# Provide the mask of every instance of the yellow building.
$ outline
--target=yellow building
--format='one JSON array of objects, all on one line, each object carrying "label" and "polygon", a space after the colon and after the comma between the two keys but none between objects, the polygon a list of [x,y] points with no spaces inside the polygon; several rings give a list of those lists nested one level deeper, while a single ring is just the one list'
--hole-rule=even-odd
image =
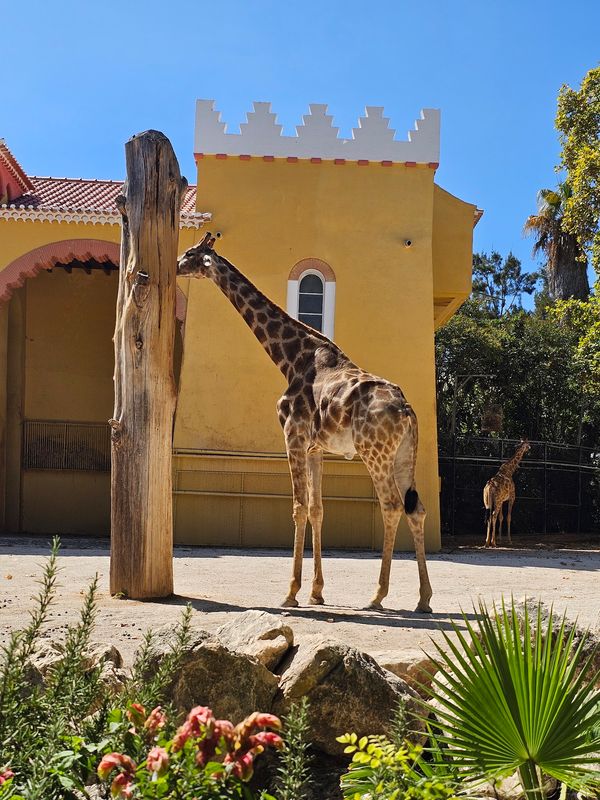
[{"label": "yellow building", "polygon": [[[398,383],[417,412],[420,430],[418,486],[428,512],[426,535],[429,549],[440,546],[433,330],[448,319],[470,293],[472,233],[478,210],[434,185],[439,158],[439,112],[427,109],[407,141],[397,141],[380,108],[368,108],[350,140],[340,139],[324,106],[314,104],[294,136],[283,136],[268,104],[257,103],[238,134],[229,134],[210,101],[197,102],[195,150],[198,169],[198,207],[212,214],[211,229],[223,235],[217,247],[262,290],[290,313],[324,330],[359,365]],[[0,445],[5,455],[0,499],[5,498],[1,521],[7,531],[108,534],[109,523],[109,442],[106,421],[112,414],[112,349],[120,227],[114,200],[121,186],[116,182],[27,177],[5,145],[0,145],[0,326],[0,418]],[[234,308],[209,281],[179,280],[176,355],[179,394],[174,433],[174,505],[176,542],[252,546],[288,546],[292,541],[291,488],[275,406],[285,382]],[[324,547],[379,547],[383,530],[370,479],[359,461],[326,460],[323,491],[325,500]],[[181,252],[199,239],[207,215],[196,209],[196,188],[191,186],[182,206]],[[403,524],[396,544],[402,548],[411,546]]]}]

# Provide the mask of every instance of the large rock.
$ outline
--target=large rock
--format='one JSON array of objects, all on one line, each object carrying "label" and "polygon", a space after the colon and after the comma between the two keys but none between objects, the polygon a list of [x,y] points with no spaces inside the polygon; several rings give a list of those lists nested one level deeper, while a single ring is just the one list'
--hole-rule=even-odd
[{"label": "large rock", "polygon": [[[126,673],[122,668],[122,656],[118,649],[111,644],[93,643],[84,657],[82,664],[82,668],[86,673],[100,667],[100,683],[110,693],[117,693],[124,687],[127,677]],[[62,643],[47,639],[41,639],[30,658],[27,666],[29,680],[32,684],[40,686],[47,682],[52,671],[57,668],[64,658],[64,647]]]},{"label": "large rock", "polygon": [[268,612],[256,610],[251,610],[232,616],[230,620],[217,630],[216,637],[231,650],[252,656],[271,671],[275,669],[294,642],[294,635],[291,627],[283,622],[281,618]]},{"label": "large rock", "polygon": [[[183,654],[182,661],[166,691],[166,698],[174,703],[178,709],[185,712],[197,705],[209,706],[218,718],[228,719],[236,723],[254,711],[270,711],[273,699],[277,690],[278,680],[266,667],[250,656],[233,652],[205,631],[195,630],[193,634],[191,643]],[[161,630],[155,635],[151,655],[151,671],[155,670],[166,653],[170,651],[171,631]]]},{"label": "large rock", "polygon": [[332,755],[343,753],[343,746],[336,742],[336,737],[349,731],[360,735],[389,733],[394,711],[400,700],[404,702],[409,712],[417,710],[416,694],[404,681],[383,668],[370,656],[334,640],[312,635],[306,638],[289,658],[284,661],[281,671],[280,689],[274,705],[274,713],[285,714],[292,703],[299,701],[302,696],[308,696],[312,740],[318,748]]},{"label": "large rock", "polygon": [[398,676],[421,695],[423,686],[429,686],[437,669],[434,663],[422,650],[413,649],[398,651],[381,651],[371,653],[376,661],[385,669]]}]

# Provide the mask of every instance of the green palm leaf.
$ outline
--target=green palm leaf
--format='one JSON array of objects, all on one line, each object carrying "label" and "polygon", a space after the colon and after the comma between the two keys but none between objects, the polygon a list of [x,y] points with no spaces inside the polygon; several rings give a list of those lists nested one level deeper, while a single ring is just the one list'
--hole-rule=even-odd
[{"label": "green palm leaf", "polygon": [[583,658],[587,633],[574,645],[575,627],[568,634],[565,616],[554,632],[555,617],[551,609],[548,620],[543,621],[541,606],[532,614],[526,603],[523,620],[519,615],[513,599],[509,607],[503,600],[500,608],[490,613],[482,601],[476,609],[477,618],[474,625],[463,613],[464,631],[454,624],[452,636],[443,631],[444,645],[433,642],[437,652],[434,662],[438,671],[426,691],[435,702],[433,724],[437,740],[444,746],[465,779],[475,781],[506,777],[518,769],[527,798],[543,798],[541,773],[554,777],[571,788],[582,789],[600,787],[600,774],[591,767],[598,763],[600,750],[600,694],[594,688],[600,673],[591,675],[595,652]]}]

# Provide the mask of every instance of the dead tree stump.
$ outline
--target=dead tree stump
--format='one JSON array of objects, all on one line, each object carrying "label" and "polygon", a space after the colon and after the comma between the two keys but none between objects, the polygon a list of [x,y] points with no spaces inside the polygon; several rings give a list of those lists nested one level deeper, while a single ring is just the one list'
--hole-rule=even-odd
[{"label": "dead tree stump", "polygon": [[124,192],[116,201],[122,215],[121,254],[115,332],[114,415],[110,421],[112,446],[110,592],[138,599],[169,596],[173,592],[172,451],[172,434],[176,397],[173,369],[177,254],[181,197],[186,184],[169,140],[160,132],[148,131],[131,138],[125,145],[127,177]]}]

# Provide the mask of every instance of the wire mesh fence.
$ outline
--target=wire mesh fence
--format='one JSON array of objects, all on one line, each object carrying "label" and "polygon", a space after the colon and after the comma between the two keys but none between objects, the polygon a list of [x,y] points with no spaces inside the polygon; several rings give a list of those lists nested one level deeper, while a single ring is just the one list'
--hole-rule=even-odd
[{"label": "wire mesh fence", "polygon": [[[530,450],[521,463],[513,478],[516,489],[516,499],[512,519],[512,535],[529,535],[571,533],[600,535],[600,446],[597,451],[585,447],[547,442],[532,441]],[[518,440],[483,437],[448,436],[440,438],[439,463],[441,482],[441,507],[442,531],[444,535],[483,535],[484,526],[483,486],[496,472],[502,463],[512,456],[518,444]]]}]

